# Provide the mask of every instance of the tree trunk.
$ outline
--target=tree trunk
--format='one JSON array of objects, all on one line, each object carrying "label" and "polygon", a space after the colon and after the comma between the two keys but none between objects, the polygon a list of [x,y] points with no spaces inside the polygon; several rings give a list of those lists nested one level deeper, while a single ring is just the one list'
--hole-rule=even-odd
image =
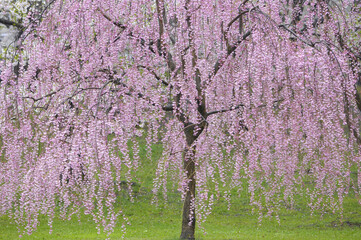
[{"label": "tree trunk", "polygon": [[[183,167],[187,177],[187,182],[186,195],[184,200],[182,222],[182,229],[180,239],[193,240],[195,239],[195,230],[196,222],[195,209],[196,185],[196,176],[195,159],[196,147],[194,143],[203,131],[206,123],[202,121],[202,122],[196,125],[191,123],[184,123],[185,120],[181,120],[184,124],[184,132],[186,139],[187,146],[184,150],[183,157]],[[195,126],[197,127],[197,131],[195,134]],[[200,112],[203,112],[202,108]]]},{"label": "tree trunk", "polygon": [[183,158],[184,169],[187,175],[187,190],[186,195],[184,201],[183,209],[182,224],[182,230],[180,238],[190,240],[194,240],[195,228],[196,223],[195,212],[194,204],[196,182],[195,177],[195,163],[194,158],[195,150],[194,146],[189,148],[185,149],[184,153]]}]

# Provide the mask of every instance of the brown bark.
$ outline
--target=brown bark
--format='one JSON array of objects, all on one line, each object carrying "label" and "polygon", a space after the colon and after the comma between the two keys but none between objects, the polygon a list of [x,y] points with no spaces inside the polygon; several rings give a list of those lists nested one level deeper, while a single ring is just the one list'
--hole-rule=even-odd
[{"label": "brown bark", "polygon": [[196,223],[195,208],[192,204],[196,196],[196,179],[195,156],[196,148],[194,143],[197,139],[204,129],[205,125],[204,124],[198,124],[198,128],[201,129],[196,133],[194,133],[195,125],[190,123],[185,125],[184,133],[186,137],[187,146],[183,154],[183,166],[186,173],[187,179],[187,190],[186,195],[184,200],[182,220],[182,229],[180,239],[195,240],[195,229]]},{"label": "brown bark", "polygon": [[188,147],[184,152],[183,159],[184,169],[186,173],[187,177],[187,190],[186,195],[184,201],[183,209],[182,224],[182,229],[180,239],[194,240],[195,228],[196,223],[195,212],[194,206],[192,206],[192,202],[193,202],[196,195],[195,189],[196,185],[195,173],[196,175],[195,166],[195,160],[194,156],[195,152],[195,147]]}]

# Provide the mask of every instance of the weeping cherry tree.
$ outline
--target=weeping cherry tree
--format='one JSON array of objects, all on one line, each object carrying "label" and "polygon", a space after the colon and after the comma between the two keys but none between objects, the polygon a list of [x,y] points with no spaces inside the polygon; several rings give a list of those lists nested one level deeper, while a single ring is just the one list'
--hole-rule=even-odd
[{"label": "weeping cherry tree", "polygon": [[[53,0],[40,2],[38,7],[28,7],[21,18],[0,19],[0,23],[18,28],[20,34],[1,63],[0,104],[0,214],[8,214],[30,234],[39,225],[39,214],[48,215],[50,227],[56,211],[68,218],[83,208],[85,214],[90,214],[99,227],[110,233],[125,216],[113,206],[118,200],[116,194],[122,180],[131,181],[140,164],[138,138],[145,138],[149,157],[152,143],[160,142],[163,147],[162,157],[158,160],[153,193],[167,195],[167,180],[176,182],[184,204],[182,218],[181,239],[194,239],[196,223],[202,223],[211,212],[218,193],[230,202],[230,190],[247,187],[251,205],[258,210],[259,218],[272,215],[286,204],[290,206],[294,204],[296,194],[303,193],[312,209],[342,210],[343,199],[350,191],[361,192],[359,116],[357,88],[360,84],[360,7],[357,1],[305,0],[222,0],[105,0]],[[351,168],[357,169],[358,181],[351,177]],[[138,130],[141,124],[147,125],[145,131]]]}]

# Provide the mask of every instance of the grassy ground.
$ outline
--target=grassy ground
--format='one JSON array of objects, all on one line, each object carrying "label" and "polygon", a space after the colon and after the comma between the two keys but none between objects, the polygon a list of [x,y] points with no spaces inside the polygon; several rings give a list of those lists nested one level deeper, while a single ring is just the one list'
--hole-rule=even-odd
[{"label": "grassy ground", "polygon": [[[342,223],[338,214],[326,214],[322,217],[318,214],[311,216],[309,210],[302,204],[297,206],[296,210],[281,210],[280,215],[281,225],[274,219],[264,219],[260,226],[257,217],[252,212],[245,193],[243,198],[233,195],[231,209],[227,211],[227,204],[221,199],[215,203],[213,212],[203,226],[208,233],[204,234],[198,227],[196,237],[199,240],[213,239],[217,240],[256,239],[283,239],[287,240],[316,239],[324,240],[339,239],[361,239],[361,207],[352,196],[346,198],[344,208],[344,216]],[[143,166],[138,173],[139,177],[135,191],[137,195],[133,204],[124,192],[119,194],[123,209],[131,224],[127,227],[125,239],[164,239],[169,240],[176,239],[180,236],[181,213],[182,205],[179,192],[169,190],[167,203],[161,202],[157,208],[150,203],[152,198],[151,190],[154,173],[154,165],[153,161],[143,160]],[[76,217],[70,221],[54,220],[53,231],[51,235],[45,218],[43,218],[40,226],[37,231],[30,236],[26,235],[21,239],[57,239],[62,240],[79,239],[105,239],[106,235],[102,233],[98,235],[95,224],[88,216],[80,215],[81,223]],[[19,234],[16,227],[7,216],[0,216],[0,238],[5,240],[18,239]],[[110,237],[112,239],[122,239],[122,227],[118,226]],[[154,159],[158,158],[161,151],[161,146],[154,146]]]},{"label": "grassy ground", "polygon": [[[322,218],[318,215],[314,216],[310,216],[308,212],[300,210],[296,211],[285,211],[280,214],[281,222],[280,226],[275,220],[269,220],[265,219],[261,225],[258,224],[256,216],[252,215],[249,206],[233,204],[231,211],[225,210],[225,203],[218,203],[215,208],[214,213],[209,217],[208,221],[203,225],[208,234],[204,234],[198,230],[197,235],[197,239],[221,239],[283,239],[287,240],[316,239],[361,239],[361,208],[353,199],[348,199],[345,206],[346,210],[343,223],[340,223],[338,215],[327,215]],[[180,233],[180,218],[181,202],[174,196],[170,198],[171,203],[157,208],[150,204],[144,199],[135,203],[127,202],[125,207],[126,213],[131,223],[126,229],[125,239],[177,239]],[[81,215],[81,224],[75,219],[68,221],[64,221],[57,219],[54,223],[54,228],[53,233],[49,236],[49,228],[44,220],[37,231],[31,236],[24,236],[22,239],[105,239],[107,235],[103,234],[98,235],[95,228],[95,224],[87,216]],[[0,218],[0,239],[18,239],[18,233],[15,225],[10,223],[9,219],[5,216]],[[110,237],[113,239],[121,239],[122,233],[119,226]]]}]

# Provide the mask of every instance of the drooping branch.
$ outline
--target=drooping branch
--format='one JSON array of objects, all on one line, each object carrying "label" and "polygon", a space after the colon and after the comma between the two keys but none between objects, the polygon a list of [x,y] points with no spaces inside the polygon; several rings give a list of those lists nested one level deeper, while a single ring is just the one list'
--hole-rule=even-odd
[{"label": "drooping branch", "polygon": [[115,21],[109,16],[105,13],[99,8],[98,9],[98,10],[104,18],[105,18],[109,21],[114,25],[118,27],[124,31],[124,30],[128,27],[119,22]]},{"label": "drooping branch", "polygon": [[[98,7],[98,10],[104,18],[110,22],[114,25],[121,29],[121,31],[118,36],[113,41],[113,43],[117,42],[121,37],[120,36],[127,28],[128,30],[128,26],[114,20],[100,9]],[[152,47],[154,44],[153,40],[148,42],[150,43],[146,43],[145,39],[138,37],[134,36],[133,32],[130,31],[127,36],[131,38],[139,40],[140,44],[144,47],[144,46],[148,45],[150,51],[155,54],[156,53]]]},{"label": "drooping branch", "polygon": [[218,113],[222,113],[232,111],[238,109],[242,107],[246,107],[245,106],[244,104],[239,104],[235,106],[230,108],[226,109],[217,110],[209,112],[206,115],[207,117]]},{"label": "drooping branch", "polygon": [[266,18],[276,26],[278,26],[280,28],[285,30],[290,33],[299,40],[305,44],[311,47],[316,49],[317,50],[316,46],[314,42],[310,41],[304,39],[296,33],[290,29],[284,24],[279,24],[274,20],[267,14],[262,11],[258,8],[257,7],[257,12],[261,14],[266,17]]},{"label": "drooping branch", "polygon": [[34,101],[32,102],[36,102],[44,99],[45,98],[50,97],[64,89],[64,87],[61,87],[61,88],[57,90],[47,94],[43,96],[38,98],[30,97],[28,96],[22,98],[24,99],[30,99]]},{"label": "drooping branch", "polygon": [[[100,90],[103,88],[97,87],[88,87],[86,88],[80,88],[78,89],[74,92],[68,97],[64,100],[62,101],[60,105],[65,103],[66,102],[70,100],[79,94],[85,91],[92,90]],[[110,84],[108,83],[110,82],[106,83],[106,84]]]},{"label": "drooping branch", "polygon": [[[227,35],[231,27],[237,20],[241,19],[244,14],[249,13],[257,8],[253,8],[248,10],[242,11],[240,11],[240,13],[228,23],[225,31],[223,31],[223,35],[226,41],[227,47],[227,51],[229,51],[229,46],[230,48],[229,41]],[[241,34],[241,31],[240,32]]]},{"label": "drooping branch", "polygon": [[[247,107],[243,104],[239,104],[235,106],[227,109],[224,109],[212,111],[207,113],[207,117],[214,114],[227,112],[231,111],[236,110],[242,107]],[[281,99],[273,101],[273,105],[278,104],[284,101],[284,98]],[[267,104],[263,104],[261,105],[254,107],[256,108],[262,108],[267,106]],[[252,109],[251,107],[248,109]]]},{"label": "drooping branch", "polygon": [[240,44],[241,43],[249,36],[251,35],[252,31],[253,30],[250,30],[244,34],[241,39],[236,42],[230,49],[228,49],[227,53],[227,57],[233,53],[238,47]]},{"label": "drooping branch", "polygon": [[311,47],[315,48],[315,43],[311,42],[312,41],[307,41],[305,40],[293,31],[285,26],[284,24],[280,24],[279,27],[284,29],[290,33],[295,37],[305,44]]},{"label": "drooping branch", "polygon": [[[108,75],[109,81],[110,82],[117,86],[119,86],[128,90],[129,91],[124,94],[128,96],[133,96],[137,98],[142,99],[148,102],[152,106],[156,107],[157,106],[161,106],[162,109],[162,110],[167,111],[173,111],[173,106],[171,103],[167,103],[167,104],[162,106],[159,104],[154,102],[148,97],[143,94],[144,93],[134,91],[134,89],[123,82],[119,78],[115,78],[113,74],[108,69],[104,69],[100,72],[106,73]],[[155,76],[157,80],[161,80],[161,78],[151,69],[145,66],[139,65],[138,67],[144,68],[151,72]],[[168,83],[163,80],[162,79],[162,83],[166,86],[169,86],[169,83]]]},{"label": "drooping branch", "polygon": [[234,23],[246,13],[250,12],[248,11],[244,11],[240,13],[228,23],[227,27],[226,32],[228,32],[230,28],[233,24]]},{"label": "drooping branch", "polygon": [[[157,47],[159,55],[163,57],[166,61],[169,69],[173,72],[176,68],[176,66],[173,60],[172,55],[167,49],[163,39],[164,31],[164,22],[163,18],[164,12],[164,4],[163,0],[156,1],[157,5],[158,18],[159,28],[159,38],[156,42]],[[149,50],[156,55],[156,51],[152,47],[155,43],[153,40],[146,41],[144,38],[137,36],[131,31],[127,34],[129,38],[137,39],[143,47],[148,46]],[[104,18],[110,22],[114,25],[120,28],[121,30],[120,34],[124,32],[127,29],[129,29],[129,27],[119,22],[114,20],[100,9],[99,7],[98,10]],[[114,43],[120,39],[120,36],[119,36],[113,40],[113,44]]]},{"label": "drooping branch", "polygon": [[162,82],[161,83],[165,86],[169,86],[169,83],[160,78],[155,72],[155,71],[150,68],[150,67],[142,65],[138,65],[137,67],[139,68],[143,68],[147,70],[158,80]]},{"label": "drooping branch", "polygon": [[296,33],[290,29],[284,24],[279,24],[267,14],[264,12],[258,7],[256,8],[255,8],[257,13],[258,13],[264,16],[265,17],[272,23],[276,26],[280,28],[285,30],[290,33],[299,40],[305,44],[311,47],[316,49],[317,50],[316,46],[314,42],[310,41],[304,39]]},{"label": "drooping branch", "polygon": [[209,76],[209,78],[210,78],[214,77],[217,73],[222,67],[226,61],[226,60],[238,47],[246,38],[252,34],[252,30],[249,30],[243,35],[241,39],[236,42],[233,46],[228,49],[227,54],[227,55],[220,58],[219,58],[214,66],[214,70],[213,71]]},{"label": "drooping branch", "polygon": [[[226,30],[223,30],[223,26],[222,29],[222,33],[224,40],[225,38],[227,49],[227,54],[224,58],[224,56],[217,60],[217,61],[214,67],[212,74],[210,74],[209,78],[211,78],[216,75],[220,68],[222,67],[226,60],[238,47],[247,37],[251,35],[252,31],[253,30],[250,30],[244,34],[242,36],[239,40],[232,45],[229,42],[228,36],[227,35],[232,25],[245,14],[253,11],[257,8],[253,8],[248,10],[242,11],[234,18],[227,24]],[[241,6],[247,3],[247,1],[245,1],[239,6]],[[240,29],[240,35],[242,31]]]}]

